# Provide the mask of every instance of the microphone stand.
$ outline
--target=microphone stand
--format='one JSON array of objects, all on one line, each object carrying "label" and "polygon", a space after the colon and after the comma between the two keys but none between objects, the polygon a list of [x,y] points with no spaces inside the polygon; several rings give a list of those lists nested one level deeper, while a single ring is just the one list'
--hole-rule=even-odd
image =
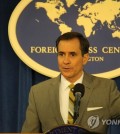
[{"label": "microphone stand", "polygon": [[76,121],[79,116],[79,110],[81,97],[81,92],[76,92],[75,95],[74,110],[74,123]]}]

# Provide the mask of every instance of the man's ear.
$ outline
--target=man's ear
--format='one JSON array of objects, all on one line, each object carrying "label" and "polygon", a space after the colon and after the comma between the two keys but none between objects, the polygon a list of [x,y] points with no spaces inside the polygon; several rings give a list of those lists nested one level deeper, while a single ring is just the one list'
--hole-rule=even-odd
[{"label": "man's ear", "polygon": [[85,53],[87,54],[84,54],[83,59],[83,65],[87,65],[86,64],[88,61],[89,57],[89,53]]}]

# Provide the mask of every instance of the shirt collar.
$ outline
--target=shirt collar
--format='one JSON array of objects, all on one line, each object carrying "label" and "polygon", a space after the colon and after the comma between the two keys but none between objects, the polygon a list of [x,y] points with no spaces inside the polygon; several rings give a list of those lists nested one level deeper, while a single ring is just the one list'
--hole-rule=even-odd
[{"label": "shirt collar", "polygon": [[68,86],[69,84],[70,86],[70,82],[66,80],[64,76],[62,74],[61,77],[61,85],[65,86],[64,87],[65,90]]},{"label": "shirt collar", "polygon": [[[68,80],[67,81],[63,75],[61,75],[61,85],[65,86],[64,87],[65,90],[68,86],[69,85],[71,84]],[[78,83],[82,83],[83,81],[84,71],[81,76],[77,81],[72,84],[76,85]]]},{"label": "shirt collar", "polygon": [[82,83],[83,81],[84,72],[83,72],[80,78],[75,82],[74,83],[75,86],[77,83]]}]

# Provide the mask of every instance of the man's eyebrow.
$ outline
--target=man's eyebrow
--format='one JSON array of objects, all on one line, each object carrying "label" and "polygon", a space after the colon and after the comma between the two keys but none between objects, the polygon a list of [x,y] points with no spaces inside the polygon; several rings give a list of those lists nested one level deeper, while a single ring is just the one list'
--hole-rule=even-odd
[{"label": "man's eyebrow", "polygon": [[60,51],[57,52],[60,53],[64,53],[66,52]]},{"label": "man's eyebrow", "polygon": [[77,53],[74,51],[70,51],[72,52],[68,52],[71,53]]},{"label": "man's eyebrow", "polygon": [[[58,53],[67,53],[63,51],[62,51],[58,51]],[[70,53],[77,53],[74,51],[69,51],[71,52],[67,52]]]}]

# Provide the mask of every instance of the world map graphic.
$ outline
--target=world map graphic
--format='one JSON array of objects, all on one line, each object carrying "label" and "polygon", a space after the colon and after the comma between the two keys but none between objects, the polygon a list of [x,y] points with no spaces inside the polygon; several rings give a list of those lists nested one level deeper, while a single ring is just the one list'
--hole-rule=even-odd
[{"label": "world map graphic", "polygon": [[[86,37],[90,37],[90,36],[95,34],[97,31],[98,30],[102,29],[102,27],[106,24],[109,30],[110,29],[112,32],[112,37],[115,38],[115,37],[120,38],[120,26],[118,23],[117,25],[117,20],[120,16],[120,2],[113,0],[97,0],[93,3],[89,2],[85,3],[86,4],[81,7],[80,5],[76,4],[76,0],[65,0],[67,8],[71,8],[71,6],[75,6],[76,7],[78,12],[78,16],[76,20],[76,25],[81,26],[85,29],[84,30]],[[57,24],[59,29],[61,33],[62,34],[68,31],[72,31],[72,27],[68,26],[61,18],[64,14],[67,14],[67,9],[66,11],[65,5],[62,1],[58,0],[48,0],[45,2],[36,2],[35,6],[37,10],[42,8],[45,9],[47,15],[50,20],[51,21],[56,24]],[[95,25],[99,22],[99,27],[96,29],[94,29]],[[51,12],[52,10],[52,14]]]}]

